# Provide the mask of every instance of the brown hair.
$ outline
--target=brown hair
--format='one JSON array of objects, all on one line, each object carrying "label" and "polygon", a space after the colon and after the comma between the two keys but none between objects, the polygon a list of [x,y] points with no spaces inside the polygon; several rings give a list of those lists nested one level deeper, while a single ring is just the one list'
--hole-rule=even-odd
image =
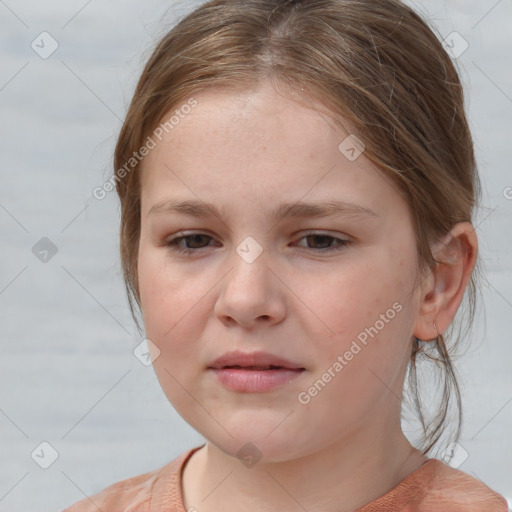
[{"label": "brown hair", "polygon": [[[455,67],[434,32],[418,14],[397,0],[212,0],[200,6],[182,20],[160,40],[146,64],[138,83],[116,145],[114,167],[119,170],[137,152],[165,114],[197,93],[210,89],[249,90],[265,79],[271,80],[275,88],[297,91],[302,99],[315,98],[334,121],[343,127],[343,117],[349,121],[365,144],[365,155],[389,176],[407,202],[413,219],[418,251],[418,280],[438,263],[429,244],[445,235],[457,222],[472,221],[473,209],[480,199],[480,185],[475,163],[472,140],[464,110],[463,90]],[[426,454],[440,439],[448,424],[447,417],[455,395],[457,414],[455,438],[460,435],[462,417],[459,388],[452,364],[452,353],[462,337],[459,329],[459,336],[446,345],[444,335],[437,336],[431,350],[426,350],[421,342],[412,337],[409,379],[423,431],[422,449]],[[136,166],[115,183],[121,204],[121,260],[132,316],[140,329],[135,313],[135,304],[141,309],[138,287],[137,260],[140,230],[140,165]],[[442,397],[435,417],[426,418],[418,392],[416,365],[418,359],[431,360],[443,371]],[[474,315],[477,265],[470,279],[465,297],[470,299],[469,327]]]}]

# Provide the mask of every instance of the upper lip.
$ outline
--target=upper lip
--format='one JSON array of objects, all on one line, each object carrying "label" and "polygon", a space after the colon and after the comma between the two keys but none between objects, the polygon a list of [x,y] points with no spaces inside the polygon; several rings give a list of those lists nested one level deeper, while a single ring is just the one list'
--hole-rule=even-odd
[{"label": "upper lip", "polygon": [[209,368],[219,369],[230,366],[252,367],[250,366],[258,367],[275,366],[290,369],[305,369],[300,365],[295,363],[281,357],[261,351],[249,353],[238,351],[232,351],[226,353],[213,361],[208,367]]}]

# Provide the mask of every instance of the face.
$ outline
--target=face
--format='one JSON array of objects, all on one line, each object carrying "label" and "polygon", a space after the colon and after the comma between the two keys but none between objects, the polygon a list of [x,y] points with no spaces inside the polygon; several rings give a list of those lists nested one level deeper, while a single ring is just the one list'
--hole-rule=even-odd
[{"label": "face", "polygon": [[[370,439],[399,428],[400,396],[420,299],[413,287],[416,264],[415,236],[407,205],[385,176],[356,147],[351,139],[324,115],[276,92],[265,82],[256,91],[243,94],[208,92],[193,96],[198,104],[169,131],[143,161],[141,231],[138,266],[140,295],[147,338],[152,341],[155,371],[168,400],[191,426],[227,454],[235,456],[245,444],[251,442],[268,461],[284,461],[314,453],[357,437]],[[271,359],[236,359],[214,364],[215,359],[235,350],[245,354],[264,353]],[[275,370],[261,369],[274,361]],[[203,211],[206,203],[216,209]],[[243,368],[220,368],[237,364]]]}]

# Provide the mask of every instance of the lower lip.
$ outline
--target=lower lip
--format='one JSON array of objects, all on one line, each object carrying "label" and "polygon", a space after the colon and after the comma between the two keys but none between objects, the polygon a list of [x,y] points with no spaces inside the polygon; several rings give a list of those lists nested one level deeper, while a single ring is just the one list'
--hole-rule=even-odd
[{"label": "lower lip", "polygon": [[264,392],[269,391],[286,383],[299,376],[304,370],[281,369],[261,370],[253,370],[230,368],[217,369],[211,368],[210,370],[214,372],[221,383],[228,389],[239,392],[252,393]]}]

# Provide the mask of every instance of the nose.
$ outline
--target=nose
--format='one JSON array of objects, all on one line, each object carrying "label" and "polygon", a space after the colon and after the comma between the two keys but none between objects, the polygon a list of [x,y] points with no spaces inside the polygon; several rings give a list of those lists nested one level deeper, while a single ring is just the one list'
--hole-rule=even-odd
[{"label": "nose", "polygon": [[270,326],[280,323],[286,315],[286,298],[280,279],[275,275],[276,271],[270,266],[265,251],[255,260],[250,263],[238,255],[235,251],[231,260],[232,268],[220,282],[221,288],[214,309],[216,315],[227,327],[236,325],[250,329],[260,325]]}]

